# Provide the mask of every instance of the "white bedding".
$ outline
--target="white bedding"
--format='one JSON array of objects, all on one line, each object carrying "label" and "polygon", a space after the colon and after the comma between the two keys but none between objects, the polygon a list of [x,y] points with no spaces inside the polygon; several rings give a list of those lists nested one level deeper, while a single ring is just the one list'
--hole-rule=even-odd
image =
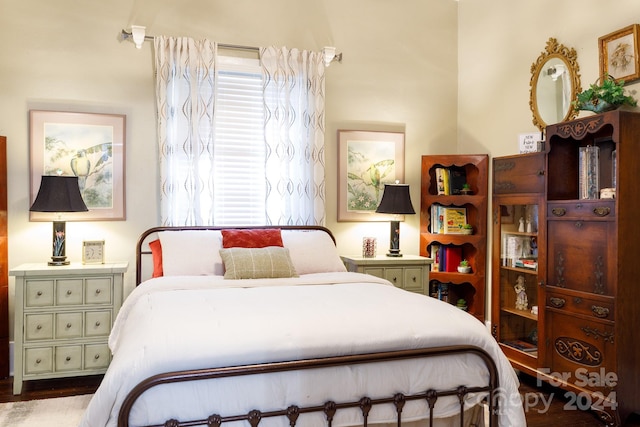
[{"label": "white bedding", "polygon": [[[526,422],[518,392],[518,381],[512,368],[483,324],[465,312],[435,299],[397,289],[385,280],[357,273],[319,273],[288,279],[223,280],[221,276],[164,277],[147,281],[138,286],[125,301],[116,321],[109,343],[113,353],[113,360],[84,416],[81,427],[116,426],[119,407],[126,395],[137,383],[154,374],[175,370],[205,368],[404,349],[463,344],[475,345],[486,350],[495,360],[499,371],[502,400],[500,426],[525,426]],[[287,373],[219,380],[215,385],[204,381],[170,385],[146,392],[132,410],[131,425],[158,422],[185,414],[195,418],[205,418],[212,413],[211,402],[217,402],[215,411],[223,416],[247,412],[252,409],[281,409],[292,404],[318,404],[330,399],[335,401],[356,400],[366,395],[375,399],[370,390],[382,390],[384,397],[399,391],[408,394],[423,392],[429,388],[448,389],[461,385],[487,385],[487,375],[482,363],[475,355],[429,359],[428,364],[412,360],[390,364],[337,368],[320,372]],[[392,404],[372,409],[369,422],[393,422],[397,418]],[[417,420],[428,414],[424,402],[411,402],[404,407],[403,420]],[[451,416],[459,411],[457,397],[447,400],[440,398],[435,408],[437,417]],[[361,423],[359,411],[338,411],[333,425],[337,427]],[[321,415],[301,415],[300,425],[325,425]],[[286,419],[263,419],[260,426],[287,425]],[[478,397],[468,405],[477,403]]]}]

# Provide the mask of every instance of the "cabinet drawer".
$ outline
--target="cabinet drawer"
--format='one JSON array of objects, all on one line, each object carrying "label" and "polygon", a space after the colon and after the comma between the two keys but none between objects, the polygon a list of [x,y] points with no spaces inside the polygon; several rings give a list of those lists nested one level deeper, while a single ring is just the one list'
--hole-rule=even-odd
[{"label": "cabinet drawer", "polygon": [[384,275],[385,269],[383,268],[364,268],[363,273],[367,274],[384,279],[385,277],[385,273]]},{"label": "cabinet drawer", "polygon": [[423,268],[405,268],[403,281],[404,285],[404,289],[413,292],[424,293],[425,283],[423,283]]},{"label": "cabinet drawer", "polygon": [[45,347],[43,348],[27,348],[24,352],[24,375],[45,373],[53,371],[53,351],[52,347]]},{"label": "cabinet drawer", "polygon": [[83,302],[82,290],[83,292],[83,283],[82,279],[64,279],[56,281],[56,305],[64,306],[67,305],[81,305]]},{"label": "cabinet drawer", "polygon": [[385,271],[385,276],[384,278],[391,282],[396,287],[404,288],[403,272],[403,268],[386,268]]},{"label": "cabinet drawer", "polygon": [[83,312],[75,312],[73,313],[56,313],[56,338],[68,339],[82,337],[83,327]]},{"label": "cabinet drawer", "polygon": [[601,200],[585,200],[573,203],[548,203],[547,208],[547,216],[550,220],[559,218],[566,219],[597,220],[606,220],[615,221],[615,201],[611,200]]},{"label": "cabinet drawer", "polygon": [[37,307],[52,306],[54,302],[54,280],[27,280],[25,286],[25,307]]},{"label": "cabinet drawer", "polygon": [[85,337],[108,336],[111,328],[111,310],[104,310],[102,311],[91,311],[85,313]]},{"label": "cabinet drawer", "polygon": [[105,369],[109,365],[111,354],[107,344],[89,344],[85,346],[85,356],[84,365],[85,369]]},{"label": "cabinet drawer", "polygon": [[59,372],[62,371],[73,371],[82,369],[82,345],[74,345],[72,346],[57,346],[55,349],[55,371]]},{"label": "cabinet drawer", "polygon": [[85,300],[86,304],[110,304],[112,301],[112,277],[93,277],[85,279],[85,290],[86,296]]},{"label": "cabinet drawer", "polygon": [[53,314],[50,313],[46,314],[29,314],[25,316],[24,333],[25,341],[52,339],[53,337]]},{"label": "cabinet drawer", "polygon": [[527,193],[539,193],[544,191],[545,177],[545,153],[535,153],[524,155],[503,157],[494,159],[493,163],[494,171],[494,179],[493,188],[494,194]]},{"label": "cabinet drawer", "polygon": [[[592,390],[609,391],[613,385],[607,378],[616,372],[614,333],[614,326],[566,314],[551,311],[547,315],[547,324],[550,332],[548,353],[553,371],[568,377],[568,382]],[[590,372],[593,378],[601,380],[592,382],[587,381]]]},{"label": "cabinet drawer", "polygon": [[567,295],[559,293],[547,292],[547,307],[564,310],[570,313],[576,313],[600,319],[614,321],[615,317],[613,299],[612,297],[607,301],[587,297]]}]

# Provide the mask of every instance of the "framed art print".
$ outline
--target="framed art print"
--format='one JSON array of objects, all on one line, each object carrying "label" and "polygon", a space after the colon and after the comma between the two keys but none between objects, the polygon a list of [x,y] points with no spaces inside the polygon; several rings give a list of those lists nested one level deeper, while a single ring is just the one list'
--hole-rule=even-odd
[{"label": "framed art print", "polygon": [[390,221],[394,215],[377,214],[375,211],[382,197],[385,184],[392,184],[397,180],[404,183],[404,133],[398,132],[366,131],[352,130],[338,130],[339,151],[338,204],[338,221]]},{"label": "framed art print", "polygon": [[[125,141],[125,115],[31,110],[30,115],[30,206],[35,199],[43,175],[77,176],[82,196],[89,212],[65,213],[63,218],[67,221],[82,220],[125,220],[125,189],[124,163]],[[30,212],[30,221],[50,221],[52,215],[40,212]]]},{"label": "framed art print", "polygon": [[609,75],[613,77],[616,81],[624,80],[625,83],[629,83],[640,78],[640,62],[639,55],[638,36],[640,24],[634,24],[622,29],[606,35],[599,38],[600,79],[602,80]]}]

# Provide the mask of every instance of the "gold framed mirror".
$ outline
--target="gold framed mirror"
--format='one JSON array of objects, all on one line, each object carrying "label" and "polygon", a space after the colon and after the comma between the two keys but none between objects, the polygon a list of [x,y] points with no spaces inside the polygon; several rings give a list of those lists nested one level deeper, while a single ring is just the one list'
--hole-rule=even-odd
[{"label": "gold framed mirror", "polygon": [[542,132],[547,125],[570,120],[576,117],[578,113],[571,104],[582,90],[580,84],[579,66],[577,62],[577,54],[574,48],[570,48],[558,43],[555,38],[549,38],[544,51],[531,66],[530,95],[530,107],[533,114],[533,122]]}]

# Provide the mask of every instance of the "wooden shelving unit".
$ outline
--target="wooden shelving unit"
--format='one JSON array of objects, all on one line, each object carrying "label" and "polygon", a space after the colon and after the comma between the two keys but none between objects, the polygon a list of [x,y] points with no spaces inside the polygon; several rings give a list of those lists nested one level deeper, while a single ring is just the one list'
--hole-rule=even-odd
[{"label": "wooden shelving unit", "polygon": [[[422,168],[420,222],[420,255],[430,257],[432,245],[449,245],[461,247],[463,258],[468,260],[472,268],[472,273],[430,271],[430,294],[435,297],[438,284],[446,284],[448,292],[448,301],[455,305],[458,299],[464,299],[467,304],[467,311],[481,321],[485,321],[485,284],[487,232],[488,155],[424,155],[422,159]],[[465,207],[467,211],[467,223],[473,227],[473,235],[457,234],[440,234],[431,232],[431,208],[435,203],[445,207]],[[465,171],[466,181],[471,189],[471,194],[438,195],[437,168],[460,168]]]}]

